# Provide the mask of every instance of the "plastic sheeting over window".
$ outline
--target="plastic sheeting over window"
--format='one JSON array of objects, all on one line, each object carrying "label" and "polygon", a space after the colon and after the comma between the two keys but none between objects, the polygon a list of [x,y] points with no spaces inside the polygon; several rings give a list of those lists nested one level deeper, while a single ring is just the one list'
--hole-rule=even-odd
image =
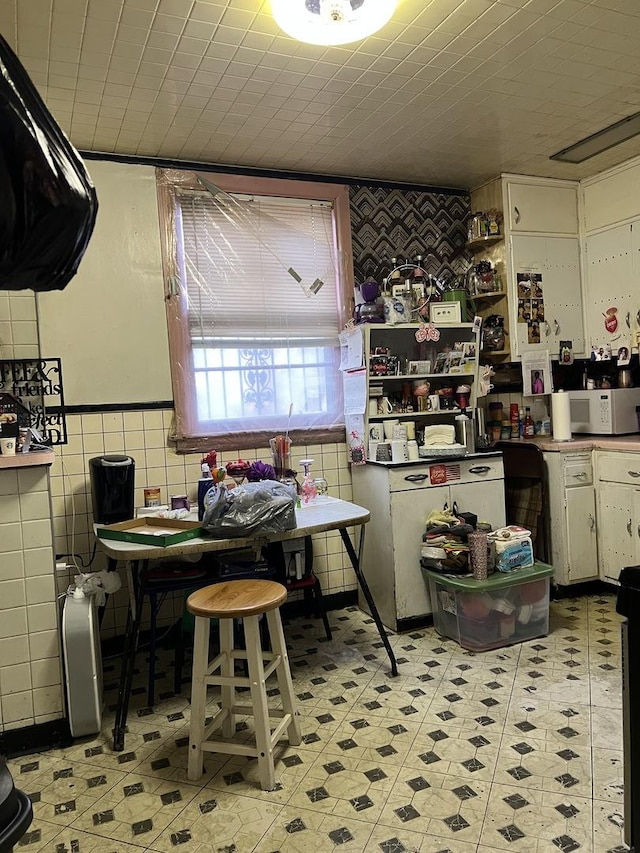
[{"label": "plastic sheeting over window", "polygon": [[173,229],[175,236],[175,275],[170,307],[178,316],[183,351],[176,353],[175,334],[172,355],[179,385],[192,391],[186,397],[188,412],[178,412],[178,435],[206,435],[214,437],[231,433],[272,433],[284,429],[329,429],[343,423],[337,335],[341,327],[342,275],[333,203],[318,199],[228,194],[204,177],[195,185],[173,187]]}]

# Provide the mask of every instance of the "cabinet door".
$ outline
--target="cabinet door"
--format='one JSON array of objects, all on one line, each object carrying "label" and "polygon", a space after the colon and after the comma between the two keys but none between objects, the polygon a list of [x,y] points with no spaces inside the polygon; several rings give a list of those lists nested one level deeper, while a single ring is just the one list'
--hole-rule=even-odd
[{"label": "cabinet door", "polygon": [[599,566],[601,579],[609,581],[617,581],[622,567],[635,564],[637,538],[636,533],[637,520],[634,525],[634,504],[637,490],[632,487],[614,483],[600,482],[598,492],[597,534],[599,549]]},{"label": "cabinet door", "polygon": [[[530,236],[517,235],[511,239],[511,255],[512,291],[517,321],[511,333],[515,343],[515,350],[518,355],[524,351],[549,349],[553,353],[558,352],[560,340],[569,339],[573,341],[574,352],[584,351],[584,342],[579,254],[579,246],[577,238]],[[536,280],[536,290],[526,279],[519,287],[517,275],[532,273],[542,277]]]},{"label": "cabinet door", "polygon": [[477,514],[479,521],[488,521],[494,529],[505,525],[506,521],[505,513],[504,480],[493,480],[480,483],[455,484],[450,487],[451,501],[456,502],[460,511],[468,511]]},{"label": "cabinet door", "polygon": [[598,567],[596,533],[595,490],[590,487],[572,488],[566,490],[566,521],[568,561],[568,582],[591,579],[598,577]]},{"label": "cabinet door", "polygon": [[[640,306],[637,296],[637,272],[634,268],[635,257],[634,244],[640,236],[640,222],[634,228],[628,224],[609,229],[598,234],[588,236],[586,240],[586,255],[584,292],[586,328],[586,343],[590,354],[592,345],[601,344],[615,338],[620,341],[620,335],[628,338],[631,333],[626,324],[627,311],[631,325],[635,328],[635,315]],[[617,308],[618,328],[610,334],[605,327],[605,315],[611,307]]]},{"label": "cabinet door", "polygon": [[431,613],[432,609],[428,591],[428,584],[420,566],[421,549],[426,519],[432,509],[442,509],[450,499],[449,489],[446,485],[418,490],[411,490],[393,493],[391,500],[391,513],[393,537],[396,608],[397,619],[400,620]]},{"label": "cabinet door", "polygon": [[575,235],[578,231],[577,200],[577,188],[571,187],[508,183],[509,219],[511,231]]}]

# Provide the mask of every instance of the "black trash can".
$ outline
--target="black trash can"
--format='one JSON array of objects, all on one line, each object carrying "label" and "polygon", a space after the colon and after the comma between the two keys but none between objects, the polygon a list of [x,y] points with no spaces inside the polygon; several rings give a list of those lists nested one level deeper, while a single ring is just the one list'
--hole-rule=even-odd
[{"label": "black trash can", "polygon": [[0,758],[0,853],[9,853],[24,835],[32,822],[33,814],[31,801],[25,793],[15,788],[12,777],[3,760]]},{"label": "black trash can", "polygon": [[625,841],[632,852],[640,849],[640,729],[631,722],[640,718],[640,566],[624,567],[619,576],[620,585],[616,608],[618,613],[626,617],[621,627],[622,663],[623,730],[624,792],[624,825]]},{"label": "black trash can", "polygon": [[89,463],[94,522],[102,524],[110,524],[134,518],[135,505],[134,499],[135,461],[132,457],[121,455],[106,455],[90,458]]}]

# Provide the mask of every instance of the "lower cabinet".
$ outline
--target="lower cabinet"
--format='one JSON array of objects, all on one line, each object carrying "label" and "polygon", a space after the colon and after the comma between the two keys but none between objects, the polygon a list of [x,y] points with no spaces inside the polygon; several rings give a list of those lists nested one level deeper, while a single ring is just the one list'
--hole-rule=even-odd
[{"label": "lower cabinet", "polygon": [[[404,630],[426,623],[432,611],[427,582],[420,567],[420,553],[426,518],[433,509],[451,508],[455,501],[459,510],[476,513],[479,520],[491,522],[494,528],[505,525],[504,478],[501,455],[484,455],[446,463],[418,463],[393,467],[382,464],[370,463],[352,468],[354,502],[371,510],[371,521],[365,526],[365,543],[362,558],[362,568],[379,610],[383,624],[394,630]],[[358,604],[366,610],[366,602],[362,599]]]},{"label": "lower cabinet", "polygon": [[596,451],[598,480],[597,497],[600,576],[604,581],[617,582],[622,567],[640,563],[640,454]]},{"label": "lower cabinet", "polygon": [[598,578],[598,550],[596,520],[596,500],[590,451],[581,453],[544,452],[547,477],[547,491],[551,563],[555,568],[554,580],[557,584],[564,585]]}]

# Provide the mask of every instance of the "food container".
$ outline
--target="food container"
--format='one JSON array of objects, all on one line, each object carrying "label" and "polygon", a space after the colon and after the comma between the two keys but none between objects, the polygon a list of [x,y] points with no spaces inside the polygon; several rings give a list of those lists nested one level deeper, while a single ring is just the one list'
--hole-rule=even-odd
[{"label": "food container", "polygon": [[428,580],[435,628],[440,635],[456,640],[465,650],[480,651],[502,647],[547,635],[549,628],[549,603],[550,579],[554,571],[553,567],[537,562],[531,568],[516,570],[508,574],[493,574],[483,581],[465,577],[451,577],[426,569],[421,569]]}]

